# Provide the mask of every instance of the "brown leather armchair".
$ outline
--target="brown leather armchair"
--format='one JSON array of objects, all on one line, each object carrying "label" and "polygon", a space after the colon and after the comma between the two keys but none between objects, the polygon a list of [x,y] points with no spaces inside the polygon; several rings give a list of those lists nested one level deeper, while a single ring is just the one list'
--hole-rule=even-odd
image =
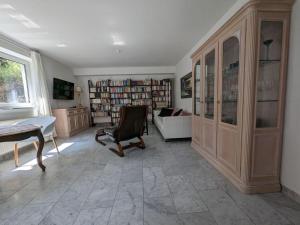
[{"label": "brown leather armchair", "polygon": [[[124,155],[124,150],[133,147],[138,147],[142,149],[146,148],[142,137],[144,133],[147,116],[147,106],[123,106],[120,110],[120,119],[119,123],[117,127],[112,129],[105,129],[104,132],[108,135],[113,138],[114,142],[117,144],[118,148],[117,150],[112,148],[109,149],[121,157],[125,156]],[[119,143],[122,141],[126,141],[134,138],[138,138],[140,142],[133,143],[128,144],[130,145],[123,146]]]}]

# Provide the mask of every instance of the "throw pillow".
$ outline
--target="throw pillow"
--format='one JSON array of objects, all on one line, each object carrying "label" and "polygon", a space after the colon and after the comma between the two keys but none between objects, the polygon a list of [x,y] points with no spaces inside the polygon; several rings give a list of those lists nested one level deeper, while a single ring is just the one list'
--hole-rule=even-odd
[{"label": "throw pillow", "polygon": [[158,116],[163,117],[171,116],[172,115],[173,109],[166,108],[162,108],[161,111]]},{"label": "throw pillow", "polygon": [[175,115],[173,116],[179,116],[181,114],[182,110],[181,108],[180,110],[179,110],[173,114]]},{"label": "throw pillow", "polygon": [[178,108],[174,108],[171,116],[175,116],[174,115],[179,109]]}]

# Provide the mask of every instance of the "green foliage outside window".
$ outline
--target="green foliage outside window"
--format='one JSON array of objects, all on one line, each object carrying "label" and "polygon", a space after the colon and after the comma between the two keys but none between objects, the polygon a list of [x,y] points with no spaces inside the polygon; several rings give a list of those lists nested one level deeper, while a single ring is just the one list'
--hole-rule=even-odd
[{"label": "green foliage outside window", "polygon": [[7,59],[3,58],[0,57],[0,103],[25,103],[26,101],[25,95],[24,92],[24,85],[22,75],[24,65],[21,64]]}]

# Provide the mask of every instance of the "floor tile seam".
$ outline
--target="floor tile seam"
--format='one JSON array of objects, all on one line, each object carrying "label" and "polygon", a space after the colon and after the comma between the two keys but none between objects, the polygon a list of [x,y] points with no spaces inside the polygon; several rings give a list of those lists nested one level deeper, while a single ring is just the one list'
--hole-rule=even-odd
[{"label": "floor tile seam", "polygon": [[[80,207],[78,215],[76,217],[76,219],[75,219],[73,224],[75,224],[77,221],[80,214],[83,209],[83,207],[87,202],[89,197],[93,191],[98,181],[102,178],[99,177],[101,176],[97,177],[97,180],[93,181],[92,187],[87,195],[87,196],[83,202],[82,200],[82,203]],[[112,207],[96,207],[92,209],[103,208],[111,208],[112,211]],[[82,174],[84,171],[83,169]],[[108,225],[108,224],[109,223],[105,224]]]},{"label": "floor tile seam", "polygon": [[[45,216],[40,220],[39,225],[41,221],[42,221],[49,215],[46,215],[53,210],[51,209],[55,209],[54,208],[58,203],[60,199],[59,197],[55,202],[52,202],[53,204],[49,209],[47,214],[45,214]],[[66,189],[60,196],[60,197],[64,195],[71,187],[79,178],[80,176],[83,172],[83,169],[80,174],[74,181],[73,183],[72,181],[72,185],[71,183],[67,189],[66,187]],[[79,209],[79,212],[77,216],[79,215],[80,211]],[[32,198],[32,200],[31,203],[33,200]],[[76,218],[77,220],[77,217]]]},{"label": "floor tile seam", "polygon": [[[83,200],[80,206],[79,211],[79,212],[74,220],[72,224],[74,225],[77,221],[80,214],[83,209],[83,207],[86,203],[89,197],[93,191],[95,186],[96,186],[96,183],[100,180],[100,176],[94,181],[93,182],[92,187],[86,197],[85,200]],[[79,180],[79,177],[83,174],[86,169],[87,168],[83,169],[81,173],[73,184],[78,180]],[[108,207],[96,207],[99,208],[110,208]],[[70,189],[71,187],[73,185],[70,185]],[[108,224],[109,223],[105,224],[108,225]]]},{"label": "floor tile seam", "polygon": [[277,213],[284,218],[291,224],[288,225],[294,225],[293,221],[290,220],[289,217],[287,217],[281,213],[278,209],[274,207],[263,198],[260,199],[264,201],[264,203],[265,203],[269,206]]},{"label": "floor tile seam", "polygon": [[198,196],[201,200],[208,210],[208,211],[211,215],[213,219],[217,225],[222,225],[224,224],[219,224],[216,219],[212,212],[211,212],[210,208],[206,202],[204,200],[201,195],[201,194],[198,193],[199,192],[204,192],[201,190],[198,191],[193,183],[194,182],[189,181],[194,188],[197,192],[197,193]]},{"label": "floor tile seam", "polygon": [[144,198],[145,200],[144,191],[144,160],[142,160],[142,194],[143,208],[143,225],[145,225],[144,218],[145,220],[144,215]]},{"label": "floor tile seam", "polygon": [[175,209],[176,215],[176,216],[180,221],[178,210],[175,204],[174,197],[174,193],[172,192],[168,182],[167,181],[166,176],[164,176],[165,180],[166,183],[170,193],[170,197],[173,205]]},{"label": "floor tile seam", "polygon": [[[121,181],[121,176],[118,182],[118,185],[117,190],[115,194],[114,198],[113,202],[114,201],[112,206],[110,210],[110,215],[109,213],[108,221],[106,225],[109,225],[110,223],[113,210],[116,203],[116,198],[118,193],[120,189]],[[122,173],[124,165],[122,165],[121,174],[122,177]]]},{"label": "floor tile seam", "polygon": [[249,214],[245,213],[245,209],[242,209],[244,208],[238,205],[240,204],[237,204],[237,203],[227,190],[223,190],[223,191],[233,202],[238,209],[242,211],[241,212],[250,220],[251,223],[252,221],[253,225],[259,225],[261,224],[256,224],[250,216],[247,215]]}]

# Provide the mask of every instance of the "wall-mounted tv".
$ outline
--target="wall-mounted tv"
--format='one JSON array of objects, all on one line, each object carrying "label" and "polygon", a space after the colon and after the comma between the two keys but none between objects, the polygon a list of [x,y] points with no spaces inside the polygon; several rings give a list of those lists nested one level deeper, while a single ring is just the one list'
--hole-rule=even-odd
[{"label": "wall-mounted tv", "polygon": [[54,78],[53,81],[53,99],[68,100],[73,100],[74,98],[74,83],[66,81],[60,79]]}]

